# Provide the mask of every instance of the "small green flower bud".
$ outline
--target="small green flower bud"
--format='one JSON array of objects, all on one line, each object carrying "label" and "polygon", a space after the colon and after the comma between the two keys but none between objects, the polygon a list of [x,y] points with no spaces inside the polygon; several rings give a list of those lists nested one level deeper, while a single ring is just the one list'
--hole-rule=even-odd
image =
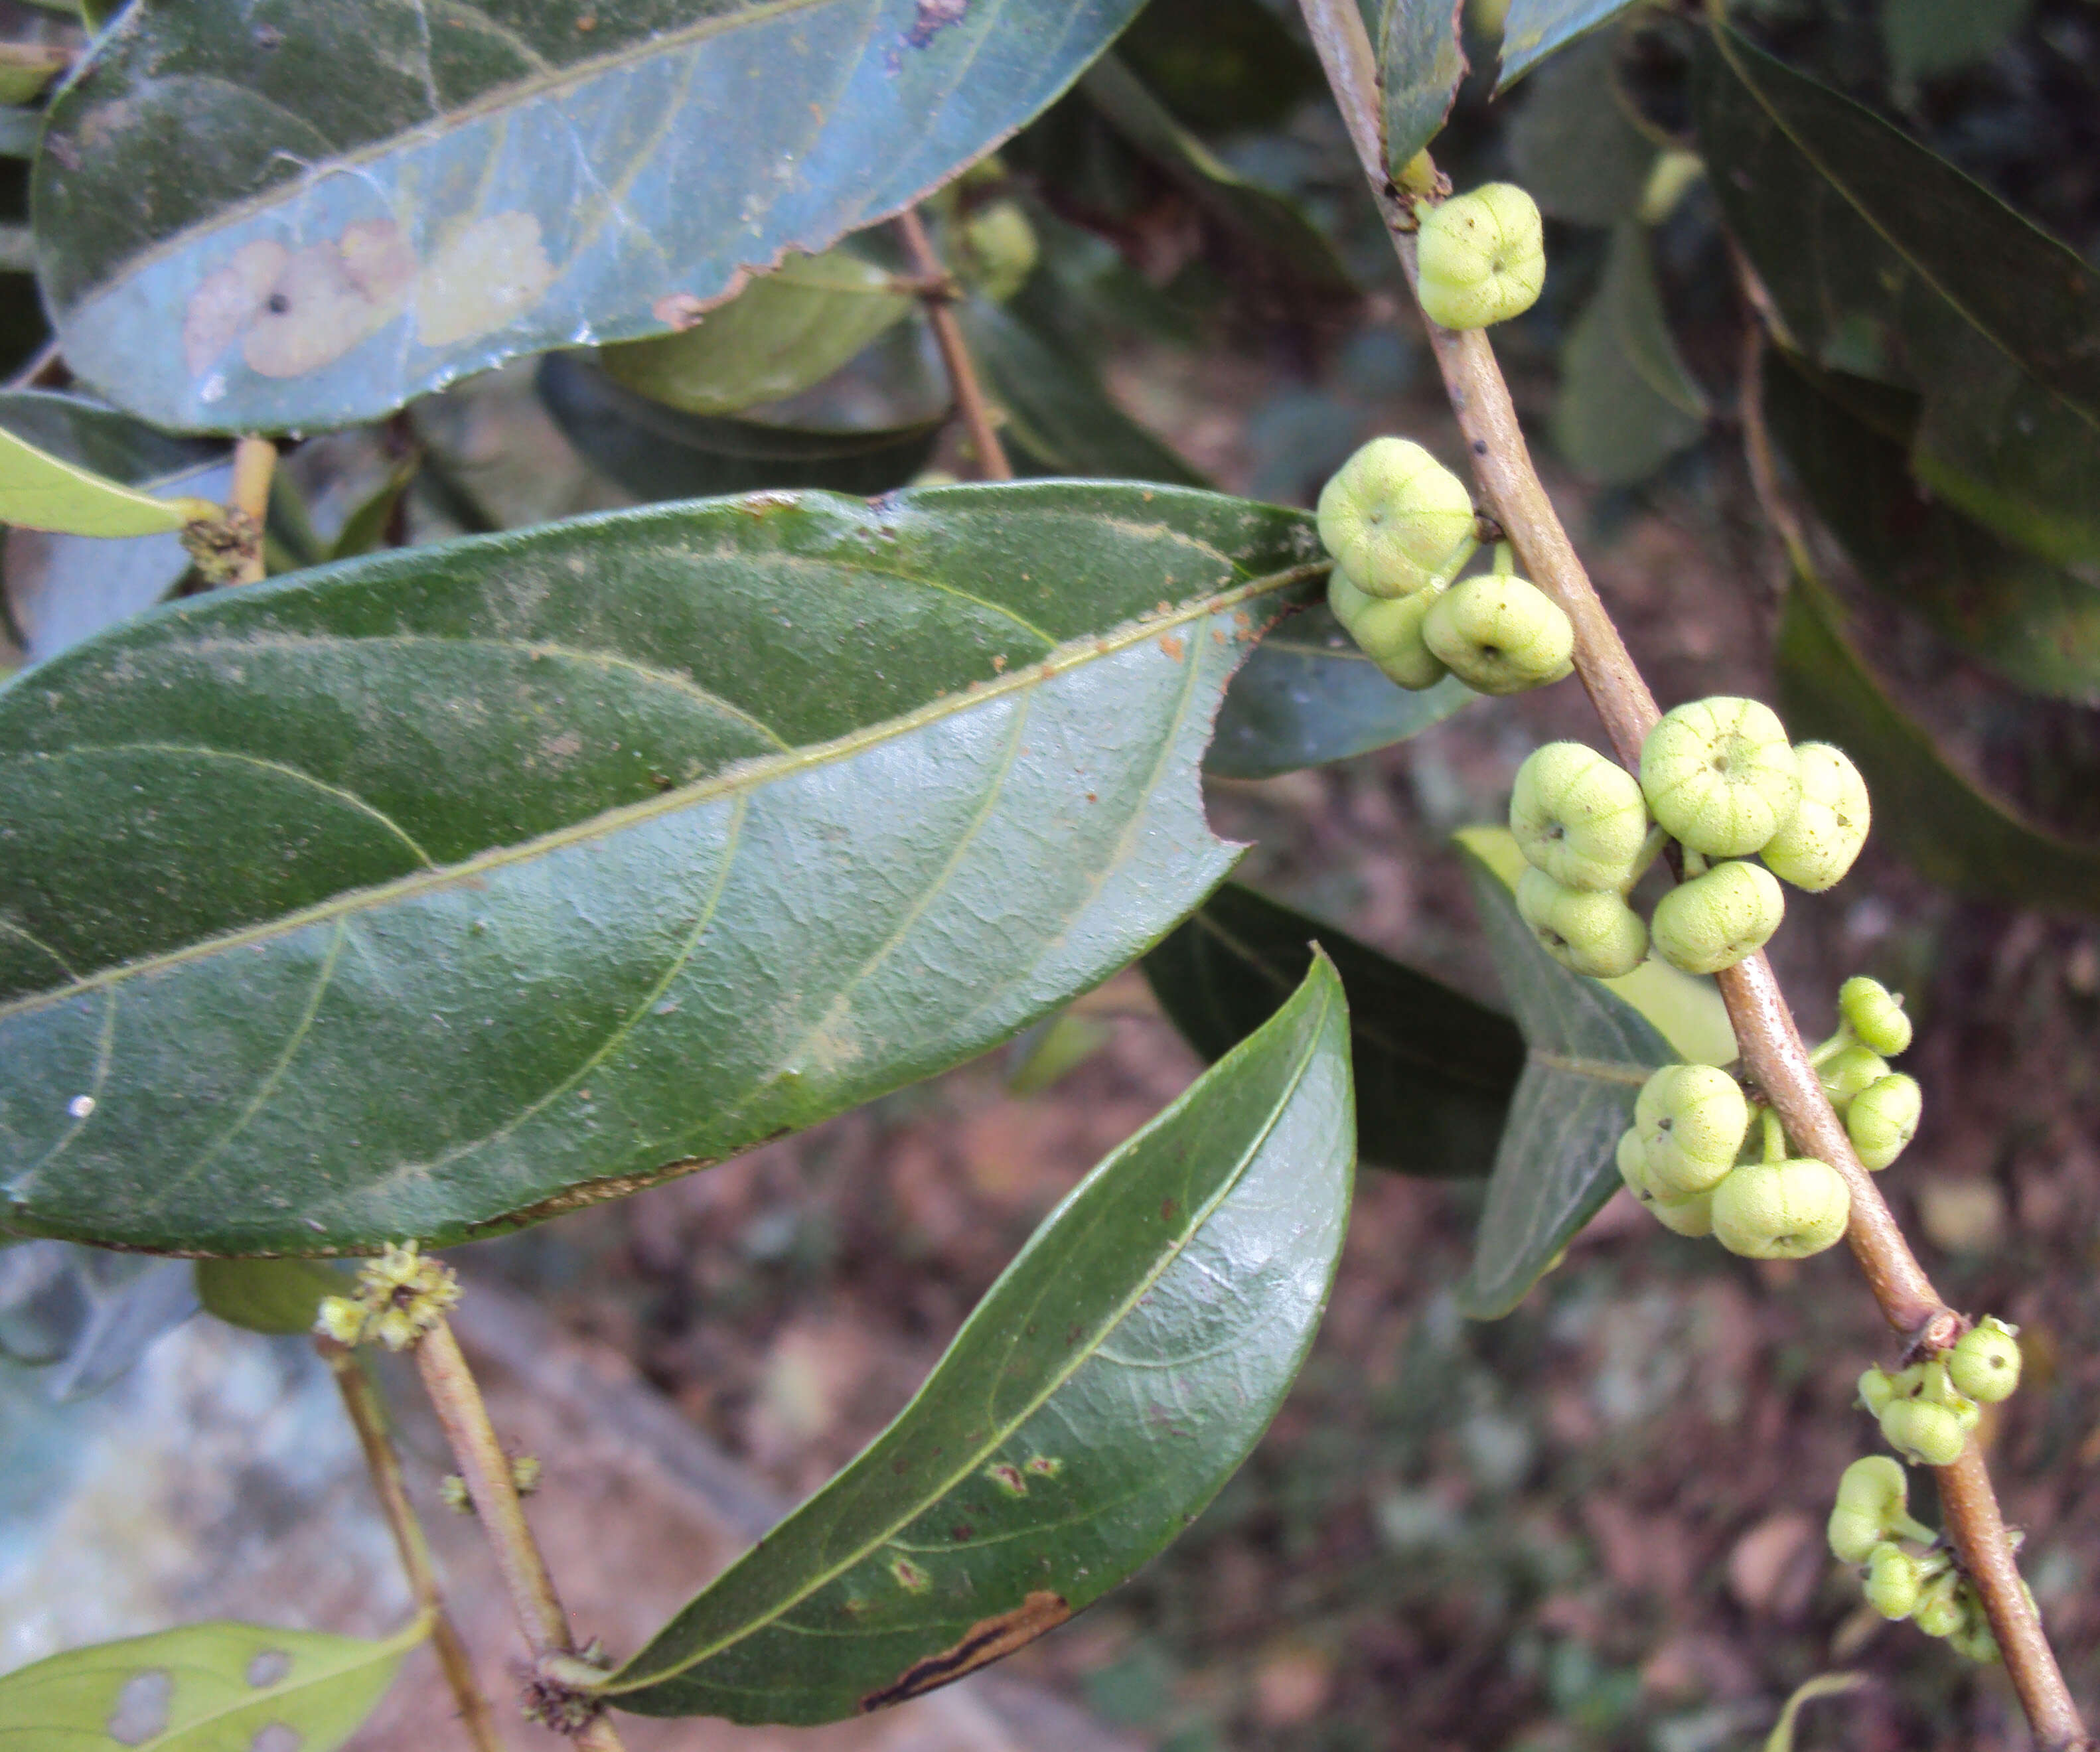
[{"label": "small green flower bud", "polygon": [[1751,1120],[1749,1105],[1739,1083],[1725,1071],[1703,1065],[1670,1065],[1650,1075],[1636,1100],[1635,1119],[1644,1150],[1648,1185],[1661,1198],[1682,1198],[1712,1189],[1732,1168]]},{"label": "small green flower bud", "polygon": [[1647,927],[1619,894],[1587,893],[1560,886],[1542,872],[1527,868],[1518,880],[1515,897],[1519,912],[1546,952],[1573,971],[1601,979],[1629,973],[1644,960],[1648,942]]},{"label": "small green flower bud", "polygon": [[1993,1317],[1987,1317],[1957,1341],[1945,1361],[1952,1384],[1959,1392],[1977,1401],[1996,1403],[2009,1397],[2018,1385],[2023,1357],[2016,1339],[2017,1329]]},{"label": "small green flower bud", "polygon": [[1872,1414],[1877,1418],[1898,1394],[1899,1377],[1878,1366],[1871,1366],[1861,1375],[1857,1388],[1860,1402]]},{"label": "small green flower bud", "polygon": [[1803,1257],[1826,1250],[1842,1237],[1850,1217],[1850,1196],[1844,1181],[1827,1164],[1810,1157],[1745,1164],[1732,1168],[1714,1190],[1713,1219],[1715,1236],[1727,1250],[1745,1256],[1767,1259]]},{"label": "small green flower bud", "polygon": [[1429,319],[1447,329],[1476,329],[1509,320],[1529,309],[1541,293],[1546,271],[1540,210],[1529,196],[1513,184],[1497,183],[1452,198],[1421,214],[1418,241],[1420,301]]},{"label": "small green flower bud", "polygon": [[1962,1624],[1948,1637],[1950,1647],[1962,1656],[1981,1665],[1992,1665],[2001,1660],[2001,1652],[1979,1600],[1973,1613],[1965,1609]]},{"label": "small green flower bud", "polygon": [[1884,1542],[1875,1547],[1867,1557],[1863,1591],[1868,1604],[1886,1618],[1897,1621],[1908,1617],[1918,1604],[1924,1587],[1917,1560],[1895,1543]]},{"label": "small green flower bud", "polygon": [[1900,1464],[1886,1456],[1874,1455],[1853,1462],[1841,1477],[1827,1532],[1831,1550],[1841,1561],[1850,1564],[1865,1563],[1873,1547],[1907,1524],[1907,1480]]},{"label": "small green flower bud", "polygon": [[1688,973],[1713,973],[1732,966],[1762,947],[1783,921],[1785,899],[1777,881],[1761,866],[1731,859],[1674,888],[1657,903],[1652,924],[1656,951],[1672,965]]},{"label": "small green flower bud", "polygon": [[1317,526],[1321,541],[1353,585],[1367,594],[1392,598],[1410,594],[1449,576],[1471,554],[1476,541],[1473,497],[1463,482],[1417,443],[1394,437],[1380,437],[1361,447],[1327,482],[1318,499]]},{"label": "small green flower bud", "polygon": [[1795,755],[1777,715],[1757,700],[1717,695],[1682,705],[1665,714],[1643,744],[1640,780],[1656,819],[1687,848],[1710,858],[1738,858],[1760,850],[1795,812],[1800,797],[1800,775]]},{"label": "small green flower bud", "polygon": [[1474,691],[1490,695],[1508,695],[1549,684],[1572,673],[1573,628],[1564,611],[1535,585],[1515,576],[1482,575],[1463,580],[1440,595],[1422,623],[1423,636],[1431,651]]},{"label": "small green flower bud", "polygon": [[1884,1059],[1864,1044],[1843,1048],[1822,1064],[1818,1073],[1824,1088],[1834,1105],[1842,1112],[1863,1091],[1893,1074]]},{"label": "small green flower bud", "polygon": [[1878,1079],[1854,1097],[1845,1110],[1846,1128],[1864,1167],[1876,1172],[1887,1167],[1902,1153],[1914,1136],[1921,1111],[1921,1088],[1914,1078],[1896,1072]]},{"label": "small green flower bud", "polygon": [[1854,976],[1845,982],[1838,995],[1841,1013],[1861,1044],[1877,1053],[1890,1057],[1908,1050],[1912,1038],[1912,1025],[1902,1007],[1902,999],[1867,976]]},{"label": "small green flower bud", "polygon": [[1965,1617],[1958,1596],[1959,1577],[1950,1569],[1926,1583],[1911,1614],[1913,1623],[1926,1635],[1938,1638],[1951,1637],[1961,1628]]},{"label": "small green flower bud", "polygon": [[1950,1464],[1960,1455],[1968,1436],[1954,1410],[1927,1399],[1898,1397],[1884,1410],[1879,1419],[1882,1436],[1898,1453],[1914,1463],[1938,1467]]},{"label": "small green flower bud", "polygon": [[1438,593],[1434,585],[1401,598],[1375,598],[1355,589],[1339,567],[1330,575],[1328,595],[1330,607],[1362,650],[1392,681],[1412,691],[1421,691],[1441,680],[1449,671],[1425,645],[1420,624]]},{"label": "small green flower bud", "polygon": [[345,1346],[356,1345],[363,1335],[367,1312],[360,1302],[351,1297],[331,1295],[323,1297],[318,1304],[315,1331]]},{"label": "small green flower bud", "polygon": [[1599,892],[1623,890],[1643,849],[1648,827],[1646,805],[1636,779],[1614,761],[1580,743],[1557,742],[1543,745],[1528,756],[1516,774],[1508,816],[1511,830],[1529,863],[1566,887]]},{"label": "small green flower bud", "polygon": [[1762,860],[1777,876],[1803,889],[1816,893],[1833,886],[1848,872],[1867,839],[1871,814],[1865,783],[1850,758],[1830,744],[1807,742],[1795,749],[1801,783],[1801,800],[1796,810],[1762,848]]}]

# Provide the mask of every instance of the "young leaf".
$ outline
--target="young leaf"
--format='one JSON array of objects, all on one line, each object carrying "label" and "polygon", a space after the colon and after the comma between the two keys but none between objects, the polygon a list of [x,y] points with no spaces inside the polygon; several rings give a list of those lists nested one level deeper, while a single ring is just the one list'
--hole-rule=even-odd
[{"label": "young leaf", "polygon": [[699,1595],[607,1683],[611,1701],[637,1713],[802,1723],[834,1720],[920,1695],[1009,1653],[1110,1590],[1180,1534],[1237,1468],[1273,1417],[1308,1348],[1326,1299],[1346,1226],[1354,1160],[1346,1008],[1339,979],[1321,958],[1290,1003],[1145,1129],[1097,1167],[1048,1218],[982,1302],[911,1405],[852,1465]]},{"label": "young leaf", "polygon": [[1296,988],[1319,951],[1332,960],[1348,993],[1360,1159],[1368,1163],[1422,1176],[1464,1177],[1485,1176],[1525,1058],[1523,1039],[1509,1018],[1326,924],[1229,881],[1145,957],[1140,965],[1162,1008],[1199,1054],[1215,1061],[1259,1027]]},{"label": "young leaf", "polygon": [[1699,138],[1728,227],[1755,266],[1798,347],[1822,367],[1910,386],[1925,398],[1913,466],[1930,486],[2045,555],[2066,563],[2100,559],[2100,353],[2089,342],[2100,327],[2100,289],[2088,264],[1956,169],[1864,108],[1721,29],[1701,59],[1694,90]]},{"label": "young leaf", "polygon": [[1220,777],[1256,779],[1344,759],[1408,739],[1480,698],[1453,677],[1420,693],[1401,689],[1383,675],[1321,603],[1290,618],[1267,633],[1229,686],[1204,769]]},{"label": "young leaf", "polygon": [[380,485],[349,513],[326,557],[333,560],[354,558],[380,547],[402,497],[414,480],[422,464],[421,452],[412,452],[399,458]]},{"label": "young leaf", "polygon": [[1884,594],[1921,614],[1943,636],[2023,689],[2100,704],[2100,591],[2049,562],[2004,541],[1921,488],[1910,474],[1903,444],[1882,435],[1819,387],[1816,375],[1780,352],[1769,355],[1764,378],[1765,408],[1772,435],[1802,482],[1820,518],[1843,546],[1861,576]]},{"label": "young leaf", "polygon": [[1629,7],[1635,0],[1511,0],[1503,22],[1498,91],[1506,89],[1542,60]]},{"label": "young leaf", "polygon": [[258,1332],[281,1335],[308,1334],[313,1331],[319,1304],[324,1296],[347,1294],[351,1282],[342,1271],[307,1259],[200,1259],[194,1267],[197,1300],[205,1312],[223,1322]]},{"label": "young leaf", "polygon": [[1052,101],[1129,22],[1139,0],[832,0],[822,7],[682,0],[555,0],[527,7],[460,0],[432,15],[421,0],[262,0],[252,6],[134,6],[101,38],[52,108],[33,186],[43,280],[71,366],[127,406],[167,426],[201,430],[311,428],[377,417],[421,393],[520,354],[673,330],[796,249],[814,253],[898,211],[938,186]]},{"label": "young leaf", "polygon": [[178,532],[198,516],[212,514],[217,507],[191,499],[162,500],[98,474],[33,445],[0,424],[0,523],[34,530],[94,537],[131,537]]},{"label": "young leaf", "polygon": [[218,1621],[71,1650],[0,1676],[0,1744],[19,1741],[24,1752],[93,1752],[104,1748],[134,1752],[229,1752],[229,1749],[282,1745],[303,1752],[332,1752],[355,1732],[386,1692],[404,1656],[427,1635],[428,1620],[419,1618],[396,1635],[380,1641]]},{"label": "young leaf", "polygon": [[1517,912],[1507,878],[1497,867],[1507,864],[1506,829],[1470,829],[1458,836],[1490,948],[1527,1044],[1527,1058],[1492,1170],[1470,1270],[1456,1291],[1460,1312],[1473,1318],[1497,1318],[1511,1311],[1620,1185],[1613,1152],[1641,1084],[1654,1069],[1679,1057],[1654,1025],[1602,982],[1571,973],[1545,953]]},{"label": "young leaf", "polygon": [[1006,417],[1002,435],[1021,462],[1046,474],[1110,477],[1201,486],[1206,479],[1171,448],[1115,406],[1088,364],[1062,351],[1013,310],[974,296],[960,307],[964,331],[990,397]]},{"label": "young leaf", "polygon": [[1802,1710],[1812,1701],[1859,1690],[1871,1683],[1865,1675],[1850,1672],[1820,1674],[1802,1684],[1789,1697],[1778,1720],[1764,1743],[1762,1752],[1794,1752],[1795,1728]]},{"label": "young leaf", "polygon": [[1683,364],[1664,316],[1644,226],[1628,219],[1614,228],[1602,281],[1568,337],[1553,426],[1556,448],[1579,470],[1608,485],[1627,485],[1645,479],[1672,456],[1704,435],[1705,397]]},{"label": "young leaf", "polygon": [[1442,128],[1468,67],[1462,46],[1463,0],[1384,0],[1376,37],[1388,170],[1396,178]]},{"label": "young leaf", "polygon": [[1305,514],[1163,487],[1048,483],[911,492],[875,505],[810,493],[645,510],[388,554],[183,602],[102,636],[0,691],[0,1193],[18,1229],[204,1253],[320,1253],[488,1233],[715,1160],[982,1052],[1133,960],[1215,885],[1233,855],[1204,823],[1198,767],[1212,713],[1247,639],[1324,570]]},{"label": "young leaf", "polygon": [[73,51],[63,46],[15,42],[0,42],[0,105],[19,106],[33,104],[51,84],[72,64]]},{"label": "young leaf", "polygon": [[720,416],[792,396],[827,377],[915,307],[915,300],[898,290],[893,270],[867,257],[863,247],[849,243],[814,256],[796,255],[681,333],[601,348],[598,364],[614,380],[660,403],[689,413]]},{"label": "young leaf", "polygon": [[1948,762],[1926,729],[1900,710],[1844,636],[1842,609],[1820,584],[1797,576],[1780,625],[1778,649],[1780,691],[1789,727],[1800,738],[1820,737],[1843,747],[1865,776],[1873,802],[1875,827],[1926,878],[1965,896],[2058,911],[2100,911],[2100,847],[2069,841],[2036,827],[1979,789]]},{"label": "young leaf", "polygon": [[1534,79],[1508,129],[1508,143],[1515,179],[1547,215],[1578,224],[1603,227],[1635,218],[1660,148],[1635,124],[1615,78],[1616,44],[1609,33],[1585,38]]},{"label": "young leaf", "polygon": [[902,486],[927,466],[947,417],[945,412],[898,426],[852,429],[800,426],[746,418],[713,417],[679,413],[620,385],[580,355],[555,352],[542,360],[535,378],[540,400],[561,431],[587,461],[620,487],[648,502],[763,489],[817,487],[842,492],[876,494]]},{"label": "young leaf", "polygon": [[1354,292],[1354,282],[1329,241],[1293,201],[1240,175],[1179,123],[1115,53],[1099,60],[1081,81],[1086,97],[1130,143],[1151,159],[1223,228],[1316,287],[1344,294]]}]

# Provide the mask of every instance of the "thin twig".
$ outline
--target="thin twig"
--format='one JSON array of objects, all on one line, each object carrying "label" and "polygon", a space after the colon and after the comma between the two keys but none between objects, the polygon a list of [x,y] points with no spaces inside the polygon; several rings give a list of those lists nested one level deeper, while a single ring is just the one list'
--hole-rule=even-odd
[{"label": "thin twig", "polygon": [[[1488,506],[1511,537],[1531,578],[1561,604],[1574,624],[1576,667],[1622,762],[1637,771],[1641,744],[1659,716],[1655,701],[1587,575],[1538,478],[1485,333],[1445,331],[1423,319]],[[1718,982],[1746,1069],[1777,1110],[1794,1144],[1832,1164],[1853,1194],[1849,1241],[1889,1324],[1911,1342],[1936,1349],[1952,1340],[1963,1324],[1935,1291],[1856,1154],[1814,1070],[1775,978],[1761,953],[1718,976]],[[1980,1452],[1972,1444],[1953,1465],[1938,1469],[1946,1525],[1980,1594],[2036,1740],[2052,1751],[2087,1745],[2082,1722],[2023,1587]],[[1311,33],[1411,286],[1417,279],[1412,223],[1388,179],[1379,125],[1376,64],[1356,0],[1300,0]]]},{"label": "thin twig", "polygon": [[[488,1416],[485,1402],[448,1322],[441,1318],[417,1343],[415,1353],[424,1386],[439,1418],[481,1525],[489,1538],[515,1615],[536,1663],[576,1653],[567,1619],[525,1516],[510,1467]],[[620,1741],[602,1711],[593,1714],[576,1734],[577,1744],[590,1752],[621,1752]]]},{"label": "thin twig", "polygon": [[895,223],[922,287],[921,299],[943,360],[958,411],[963,420],[982,479],[1008,481],[1014,478],[954,308],[954,282],[934,248],[917,209],[911,208],[898,216]]},{"label": "thin twig", "polygon": [[234,451],[232,481],[229,497],[229,510],[249,522],[254,538],[228,581],[234,584],[259,583],[265,576],[262,533],[267,523],[271,484],[277,457],[276,448],[268,439],[250,435],[240,438]]},{"label": "thin twig", "polygon": [[502,1752],[491,1707],[476,1680],[465,1647],[448,1613],[424,1531],[407,1494],[398,1456],[389,1435],[385,1410],[353,1350],[323,1335],[315,1344],[333,1371],[416,1600],[431,1622],[431,1639],[469,1736],[479,1752]]}]

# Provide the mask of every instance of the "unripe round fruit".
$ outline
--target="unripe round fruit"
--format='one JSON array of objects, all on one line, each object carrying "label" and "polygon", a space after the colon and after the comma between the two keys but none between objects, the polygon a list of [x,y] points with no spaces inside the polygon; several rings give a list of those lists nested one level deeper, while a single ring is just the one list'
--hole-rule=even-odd
[{"label": "unripe round fruit", "polygon": [[1355,588],[1339,567],[1330,576],[1328,597],[1330,607],[1358,645],[1389,679],[1413,691],[1433,686],[1449,672],[1422,640],[1421,623],[1436,593],[1433,586],[1397,599],[1371,596]]},{"label": "unripe round fruit", "polygon": [[1878,1366],[1871,1366],[1860,1375],[1857,1388],[1860,1401],[1877,1419],[1896,1397],[1899,1388],[1899,1377]]},{"label": "unripe round fruit", "polygon": [[1872,815],[1865,783],[1850,758],[1828,744],[1807,743],[1794,749],[1801,780],[1801,801],[1762,848],[1761,856],[1773,872],[1798,887],[1813,893],[1831,888],[1848,872],[1866,841]]},{"label": "unripe round fruit", "polygon": [[1726,1248],[1743,1256],[1764,1259],[1801,1258],[1826,1250],[1843,1235],[1850,1216],[1850,1194],[1844,1181],[1829,1165],[1812,1158],[1795,1158],[1772,1163],[1749,1163],[1732,1169],[1713,1192],[1713,1219],[1715,1236]]},{"label": "unripe round fruit", "polygon": [[1713,973],[1731,967],[1760,949],[1777,929],[1784,916],[1785,898],[1777,881],[1761,866],[1731,859],[1674,888],[1657,903],[1652,920],[1652,934],[1657,952],[1672,965],[1691,973]]},{"label": "unripe round fruit", "polygon": [[1863,1591],[1868,1604],[1886,1618],[1897,1621],[1908,1617],[1917,1606],[1924,1589],[1917,1560],[1895,1543],[1882,1543],[1868,1556]]},{"label": "unripe round fruit", "polygon": [[1732,1169],[1750,1122],[1749,1107],[1739,1083],[1725,1071],[1703,1065],[1673,1065],[1662,1067],[1648,1077],[1636,1100],[1635,1119],[1643,1149],[1647,1183],[1659,1198],[1680,1198],[1711,1190]]},{"label": "unripe round fruit", "polygon": [[1001,199],[972,211],[961,227],[963,268],[985,295],[997,302],[1004,302],[1021,289],[1034,272],[1040,254],[1036,234],[1020,203]]},{"label": "unripe round fruit", "polygon": [[1518,770],[1510,807],[1509,826],[1528,862],[1565,887],[1598,892],[1623,889],[1645,843],[1648,819],[1638,780],[1613,761],[1582,744],[1555,741],[1533,750]]},{"label": "unripe round fruit", "polygon": [[1907,1481],[1901,1465],[1885,1455],[1873,1455],[1853,1462],[1841,1477],[1827,1532],[1833,1554],[1847,1564],[1864,1563],[1873,1547],[1907,1521]]},{"label": "unripe round fruit", "polygon": [[1656,1197],[1647,1179],[1646,1150],[1638,1126],[1624,1131],[1615,1150],[1615,1160],[1627,1191],[1644,1207],[1652,1206]]},{"label": "unripe round fruit", "polygon": [[1921,1088],[1914,1078],[1897,1072],[1877,1079],[1853,1097],[1845,1110],[1846,1128],[1863,1165],[1874,1172],[1886,1167],[1902,1153],[1915,1134],[1921,1111]]},{"label": "unripe round fruit", "polygon": [[1429,648],[1469,686],[1483,694],[1505,696],[1551,683],[1572,673],[1573,629],[1564,611],[1529,581],[1513,576],[1482,575],[1463,580],[1440,595],[1426,616],[1422,629]]},{"label": "unripe round fruit", "polygon": [[1708,1191],[1680,1198],[1657,1197],[1648,1208],[1659,1222],[1675,1233],[1698,1239],[1713,1233],[1713,1194]]},{"label": "unripe round fruit", "polygon": [[1440,326],[1454,329],[1476,329],[1511,319],[1532,307],[1542,289],[1546,269],[1540,211],[1530,196],[1514,184],[1497,183],[1447,201],[1421,214],[1418,241],[1420,302],[1426,314]]},{"label": "unripe round fruit", "polygon": [[1957,1594],[1959,1578],[1951,1570],[1928,1582],[1921,1591],[1921,1595],[1910,1616],[1918,1629],[1930,1636],[1940,1638],[1951,1637],[1961,1628],[1965,1617]]},{"label": "unripe round fruit", "polygon": [[1646,957],[1648,928],[1619,894],[1590,893],[1564,888],[1540,871],[1527,868],[1520,876],[1514,894],[1518,910],[1537,940],[1557,960],[1572,970],[1593,978],[1609,978],[1630,973]]},{"label": "unripe round fruit", "polygon": [[1889,1057],[1898,1056],[1908,1049],[1912,1039],[1912,1025],[1902,1007],[1901,999],[1876,981],[1865,976],[1854,976],[1845,982],[1839,993],[1840,1012],[1860,1043],[1876,1053]]},{"label": "unripe round fruit", "polygon": [[1897,1452],[1914,1463],[1936,1467],[1950,1464],[1960,1455],[1968,1436],[1956,1411],[1927,1398],[1899,1398],[1885,1408],[1879,1420],[1883,1436]]},{"label": "unripe round fruit", "polygon": [[1891,1075],[1889,1066],[1879,1055],[1864,1045],[1855,1045],[1841,1049],[1819,1068],[1819,1077],[1829,1099],[1841,1111],[1868,1088]]},{"label": "unripe round fruit", "polygon": [[1951,1383],[1958,1392],[1976,1401],[1996,1403],[2010,1397],[2018,1385],[2023,1357],[2015,1338],[2016,1329],[1994,1317],[1988,1317],[1958,1340],[1945,1360]]},{"label": "unripe round fruit", "polygon": [[1800,797],[1800,775],[1795,756],[1777,716],[1759,701],[1717,695],[1682,705],[1665,714],[1643,743],[1640,780],[1655,819],[1687,848],[1710,858],[1738,858],[1760,850],[1795,812]]},{"label": "unripe round fruit", "polygon": [[1354,586],[1367,594],[1395,598],[1425,588],[1456,570],[1473,549],[1475,521],[1472,496],[1464,483],[1417,443],[1402,439],[1381,436],[1361,447],[1325,484],[1318,501],[1317,524],[1321,541]]}]

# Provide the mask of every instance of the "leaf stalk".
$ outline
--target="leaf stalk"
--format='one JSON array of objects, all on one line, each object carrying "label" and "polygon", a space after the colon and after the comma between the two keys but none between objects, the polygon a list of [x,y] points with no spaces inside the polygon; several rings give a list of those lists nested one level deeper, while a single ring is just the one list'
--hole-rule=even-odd
[{"label": "leaf stalk", "polygon": [[958,413],[962,418],[982,479],[1011,480],[1014,476],[959,321],[953,309],[954,282],[934,246],[915,206],[901,213],[894,222],[922,289],[920,295],[946,371]]}]

